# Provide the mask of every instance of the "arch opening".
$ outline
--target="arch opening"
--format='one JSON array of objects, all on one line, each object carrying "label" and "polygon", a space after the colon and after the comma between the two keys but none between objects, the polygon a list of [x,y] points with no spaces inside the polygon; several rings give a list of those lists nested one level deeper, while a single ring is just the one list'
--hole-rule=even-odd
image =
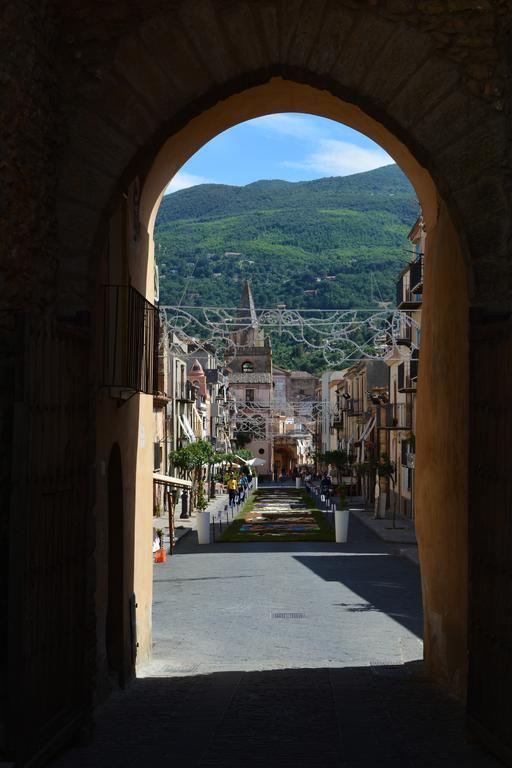
[{"label": "arch opening", "polygon": [[[417,192],[422,207],[427,234],[426,266],[422,329],[422,368],[418,401],[418,432],[421,436],[417,450],[416,518],[422,571],[425,620],[425,661],[431,674],[461,696],[465,695],[467,668],[467,514],[466,417],[468,392],[462,382],[467,382],[467,332],[468,302],[467,279],[459,235],[429,173],[388,129],[354,105],[343,101],[328,92],[280,78],[272,78],[268,83],[232,95],[190,120],[184,128],[169,138],[158,151],[142,185],[137,213],[128,211],[128,231],[134,229],[130,217],[137,216],[140,223],[139,235],[128,240],[122,260],[128,265],[131,282],[149,297],[153,298],[154,226],[159,204],[168,181],[197,150],[217,134],[238,123],[260,115],[294,111],[318,115],[342,122],[370,137],[386,150],[406,174]],[[137,589],[148,622],[142,620],[139,635],[140,656],[145,659],[149,653],[151,575],[143,557],[136,554],[141,586]],[[140,470],[144,449],[139,426],[139,453],[132,471],[137,474],[137,503],[143,508],[142,497],[151,498],[149,472],[143,480]],[[150,423],[150,403],[139,402],[138,424]],[[136,535],[138,548],[150,535],[141,515],[135,510],[136,524],[146,528],[145,535]],[[458,434],[461,438],[454,450],[450,434]],[[452,552],[456,540],[457,553]]]}]

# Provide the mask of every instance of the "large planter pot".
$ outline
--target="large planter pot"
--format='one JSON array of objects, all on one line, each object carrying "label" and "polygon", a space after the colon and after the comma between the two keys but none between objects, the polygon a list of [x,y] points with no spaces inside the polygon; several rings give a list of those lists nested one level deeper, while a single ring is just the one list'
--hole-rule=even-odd
[{"label": "large planter pot", "polygon": [[386,511],[387,493],[382,490],[379,497],[378,510],[378,518],[386,518]]},{"label": "large planter pot", "polygon": [[335,539],[336,543],[346,543],[348,538],[349,510],[345,509],[335,510]]},{"label": "large planter pot", "polygon": [[197,512],[196,519],[196,526],[199,544],[210,544],[210,513],[207,511],[203,511],[201,512]]}]

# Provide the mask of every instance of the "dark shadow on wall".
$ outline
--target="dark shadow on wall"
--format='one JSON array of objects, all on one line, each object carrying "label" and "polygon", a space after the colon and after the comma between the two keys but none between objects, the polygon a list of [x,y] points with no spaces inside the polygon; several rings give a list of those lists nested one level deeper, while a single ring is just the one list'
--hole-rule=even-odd
[{"label": "dark shadow on wall", "polygon": [[176,765],[180,768],[365,768],[407,766],[411,768],[497,768],[498,764],[477,745],[465,741],[465,712],[459,704],[423,677],[420,663],[393,667],[269,670],[245,673],[238,671],[183,677],[138,679],[128,691],[118,691],[97,716],[97,725],[90,743],[72,748],[51,763],[52,768],[140,768],[156,764]]}]

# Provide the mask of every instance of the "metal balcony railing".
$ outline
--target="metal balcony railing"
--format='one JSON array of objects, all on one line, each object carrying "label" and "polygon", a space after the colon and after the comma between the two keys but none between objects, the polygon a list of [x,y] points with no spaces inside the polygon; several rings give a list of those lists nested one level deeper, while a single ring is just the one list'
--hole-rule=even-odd
[{"label": "metal balcony railing", "polygon": [[127,399],[136,393],[156,394],[158,384],[158,350],[159,324],[158,309],[133,287],[126,285],[105,285],[104,290],[104,335],[102,385],[109,388],[112,395],[120,399]]},{"label": "metal balcony railing", "polygon": [[377,428],[392,429],[411,429],[412,425],[412,409],[405,403],[389,403],[377,406],[376,413],[376,424]]},{"label": "metal balcony railing", "polygon": [[363,412],[363,401],[356,399],[351,399],[346,401],[347,404],[343,410],[347,413],[347,416],[360,416]]},{"label": "metal balcony railing", "polygon": [[411,361],[401,363],[398,367],[397,376],[397,388],[400,393],[412,393],[416,392],[416,381],[418,360],[409,360]]}]

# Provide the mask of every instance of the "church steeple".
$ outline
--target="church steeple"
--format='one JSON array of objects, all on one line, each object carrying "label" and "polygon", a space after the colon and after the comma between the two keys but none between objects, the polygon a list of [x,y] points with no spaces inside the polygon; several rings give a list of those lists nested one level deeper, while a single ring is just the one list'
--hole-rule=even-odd
[{"label": "church steeple", "polygon": [[231,337],[238,348],[247,347],[262,347],[270,345],[270,339],[266,339],[264,331],[259,326],[250,280],[246,279],[244,285],[233,325],[233,329]]},{"label": "church steeple", "polygon": [[258,323],[253,296],[250,281],[246,278],[240,300],[237,318],[244,321],[243,325],[250,325],[252,327],[257,327]]}]

